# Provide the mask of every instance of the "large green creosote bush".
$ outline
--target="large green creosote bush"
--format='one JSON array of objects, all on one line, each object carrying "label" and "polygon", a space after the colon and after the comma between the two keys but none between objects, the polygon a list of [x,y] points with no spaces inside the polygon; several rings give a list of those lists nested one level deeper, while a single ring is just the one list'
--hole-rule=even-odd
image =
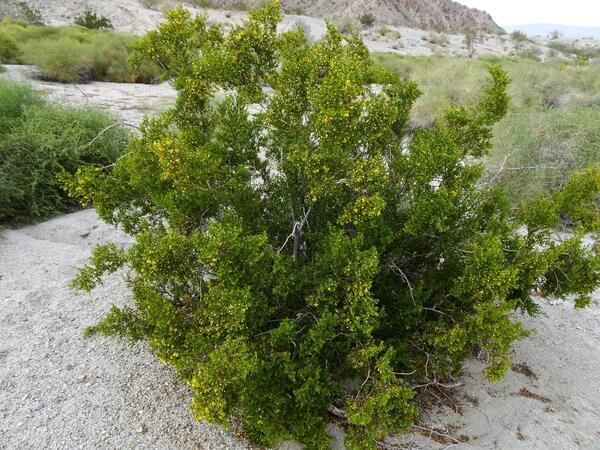
[{"label": "large green creosote bush", "polygon": [[[139,57],[151,58],[167,70],[178,92],[177,106],[157,119],[145,121],[140,137],[130,142],[129,153],[109,169],[83,168],[69,185],[71,193],[94,205],[105,221],[120,225],[136,239],[130,249],[101,245],[74,281],[74,286],[88,291],[124,264],[130,267],[134,306],[114,310],[93,330],[148,341],[156,355],[175,368],[195,392],[192,408],[198,419],[226,425],[232,416],[240,418],[249,439],[268,446],[291,437],[311,448],[327,447],[328,410],[341,409],[346,417],[348,448],[372,448],[383,435],[409,428],[418,415],[413,384],[441,382],[457,374],[475,348],[488,359],[487,376],[496,381],[508,370],[510,344],[526,334],[521,324],[510,319],[516,308],[534,314],[533,289],[560,297],[575,293],[581,306],[600,280],[600,259],[594,250],[582,246],[582,235],[599,224],[594,196],[600,187],[600,173],[592,169],[571,180],[564,188],[511,212],[502,192],[480,181],[483,168],[477,161],[490,149],[491,127],[507,112],[506,75],[497,67],[489,67],[489,83],[473,108],[454,106],[429,129],[418,129],[408,138],[406,126],[411,106],[419,94],[416,85],[373,65],[361,39],[344,37],[331,26],[322,41],[311,46],[301,30],[276,34],[280,11],[277,3],[249,14],[249,21],[225,34],[218,25],[208,26],[206,15],[193,18],[182,8],[167,12],[167,21],[144,38]],[[560,225],[561,217],[569,216],[581,227],[561,244],[551,241],[549,231]]]},{"label": "large green creosote bush", "polygon": [[102,166],[112,164],[122,153],[128,138],[128,132],[100,113],[89,108],[81,109],[58,106],[48,103],[28,86],[0,81],[0,224],[14,224],[43,219],[60,212],[65,212],[79,206],[77,202],[67,196],[59,178],[65,174],[74,174],[80,166],[92,164]]}]

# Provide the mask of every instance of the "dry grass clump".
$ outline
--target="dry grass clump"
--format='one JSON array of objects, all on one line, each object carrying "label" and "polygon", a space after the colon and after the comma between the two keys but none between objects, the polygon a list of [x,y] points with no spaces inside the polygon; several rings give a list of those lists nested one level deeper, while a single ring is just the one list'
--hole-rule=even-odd
[{"label": "dry grass clump", "polygon": [[437,116],[454,102],[470,104],[476,101],[478,89],[485,80],[487,65],[492,62],[501,64],[512,80],[509,90],[512,105],[509,113],[494,129],[494,147],[485,162],[491,178],[504,183],[514,202],[533,198],[551,188],[561,187],[570,174],[600,161],[600,71],[594,65],[549,61],[544,63],[522,58],[498,58],[476,59],[440,57],[410,57],[387,54],[374,54],[378,64],[391,68],[405,78],[416,81],[424,93],[414,106],[411,118],[412,126],[434,126],[430,119]]},{"label": "dry grass clump", "polygon": [[59,27],[30,25],[24,22],[5,18],[0,24],[0,62],[9,62],[35,65],[40,67],[45,77],[50,80],[68,83],[77,82],[97,81],[153,83],[160,79],[160,72],[158,68],[146,63],[136,66],[132,65],[129,60],[137,38],[122,34],[91,29],[76,25]]}]

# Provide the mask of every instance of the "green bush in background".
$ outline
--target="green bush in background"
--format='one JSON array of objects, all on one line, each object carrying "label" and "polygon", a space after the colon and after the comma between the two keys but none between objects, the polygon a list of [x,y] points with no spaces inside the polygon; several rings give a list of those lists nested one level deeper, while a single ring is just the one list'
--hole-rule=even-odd
[{"label": "green bush in background", "polygon": [[46,79],[65,83],[94,81],[153,83],[159,81],[162,73],[158,67],[142,61],[134,66],[130,61],[130,57],[139,38],[122,34],[86,28],[82,26],[35,26],[11,19],[4,19],[0,24],[0,62],[2,59],[3,48],[8,61],[39,66]]},{"label": "green bush in background", "polygon": [[16,60],[19,54],[19,49],[17,44],[15,40],[11,36],[4,32],[0,31],[0,64],[4,63],[8,63]]},{"label": "green bush in background", "polygon": [[572,173],[586,168],[589,164],[600,163],[600,145],[598,136],[600,131],[600,72],[596,66],[575,64],[557,60],[550,60],[543,63],[525,59],[491,58],[475,60],[441,57],[410,57],[388,54],[375,54],[374,58],[377,64],[394,71],[404,78],[416,81],[425,93],[416,102],[411,114],[410,127],[434,127],[433,119],[457,100],[471,105],[477,101],[478,88],[485,81],[487,64],[491,61],[501,64],[513,81],[508,88],[511,99],[510,113],[493,128],[495,136],[490,154],[485,160],[488,176],[503,183],[514,205],[555,188],[561,188]]},{"label": "green bush in background", "polygon": [[3,139],[5,135],[11,132],[13,126],[22,116],[26,108],[34,106],[37,107],[44,103],[40,95],[32,90],[29,86],[21,84],[13,83],[4,81],[0,81],[0,138]]},{"label": "green bush in background", "polygon": [[114,122],[96,110],[64,107],[47,103],[27,86],[0,81],[0,223],[15,224],[43,219],[78,207],[77,203],[67,197],[59,178],[63,173],[72,174],[82,165],[95,165],[104,166],[112,163],[121,155],[129,135],[120,125],[109,128]]},{"label": "green bush in background", "polygon": [[87,10],[84,14],[80,16],[75,20],[75,24],[91,29],[108,30],[113,28],[112,22],[107,17],[99,16],[95,13],[91,11]]}]

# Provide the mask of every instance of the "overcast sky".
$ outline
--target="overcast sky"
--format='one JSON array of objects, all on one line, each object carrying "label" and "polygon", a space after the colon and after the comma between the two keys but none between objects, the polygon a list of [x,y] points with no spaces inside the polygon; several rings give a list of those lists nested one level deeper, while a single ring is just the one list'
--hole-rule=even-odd
[{"label": "overcast sky", "polygon": [[517,25],[522,24],[545,23],[584,26],[600,26],[600,0],[479,0],[455,0],[465,5],[487,11],[499,25]]}]

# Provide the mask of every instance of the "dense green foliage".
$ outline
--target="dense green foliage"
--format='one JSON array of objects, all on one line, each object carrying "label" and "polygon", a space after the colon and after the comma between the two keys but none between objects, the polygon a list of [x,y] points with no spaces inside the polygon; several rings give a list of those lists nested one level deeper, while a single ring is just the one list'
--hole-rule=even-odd
[{"label": "dense green foliage", "polygon": [[0,81],[0,223],[14,224],[45,218],[57,213],[67,211],[79,205],[66,195],[59,178],[64,172],[72,174],[81,166],[90,164],[107,165],[112,163],[120,156],[127,141],[127,133],[122,128],[115,126],[101,134],[95,141],[91,141],[112,123],[108,118],[90,109],[67,108],[46,103],[39,95],[26,86]]},{"label": "dense green foliage", "polygon": [[10,36],[5,33],[0,31],[0,63],[8,63],[14,60],[18,57],[19,51],[16,41]]},{"label": "dense green foliage", "polygon": [[[153,83],[160,79],[161,71],[158,67],[145,63],[134,65],[130,62],[130,57],[139,38],[122,34],[86,28],[82,26],[36,26],[6,18],[0,24],[0,63],[4,59],[8,62],[38,65],[47,79],[62,82],[85,82],[95,80],[100,81]],[[9,49],[8,57],[3,57],[4,49]]]},{"label": "dense green foliage", "polygon": [[[513,81],[507,90],[512,98],[508,116],[495,125],[491,152],[485,159],[487,176],[503,183],[514,206],[524,199],[532,199],[543,192],[562,187],[571,174],[583,170],[590,164],[600,164],[599,122],[600,118],[600,72],[596,66],[575,64],[551,60],[543,63],[520,59],[497,59]],[[377,64],[394,71],[404,78],[416,81],[425,93],[416,102],[411,115],[411,127],[432,126],[433,119],[447,109],[454,100],[458,99],[467,104],[475,104],[478,99],[478,87],[485,83],[487,61],[436,57],[431,58],[409,57],[387,54],[378,54],[373,57]]]},{"label": "dense green foliage", "polygon": [[[600,224],[594,197],[600,189],[600,172],[592,169],[570,180],[563,191],[552,192],[513,211],[500,189],[481,183],[483,168],[477,161],[491,149],[492,126],[508,112],[507,78],[501,68],[491,65],[486,85],[473,107],[452,106],[429,127],[406,132],[411,108],[420,93],[415,84],[374,65],[360,38],[342,36],[331,24],[322,42],[310,45],[301,30],[276,35],[280,11],[277,3],[249,15],[249,21],[225,34],[219,26],[207,26],[207,16],[192,17],[182,8],[168,12],[167,21],[145,37],[141,52],[166,68],[178,93],[177,105],[158,119],[147,120],[126,155],[111,168],[82,168],[69,185],[71,194],[93,203],[103,220],[120,225],[136,239],[131,249],[100,245],[72,285],[88,291],[126,263],[135,304],[115,309],[92,330],[147,341],[155,354],[174,368],[195,392],[192,408],[198,418],[227,426],[230,416],[238,416],[249,439],[268,446],[291,437],[311,448],[326,448],[329,442],[326,431],[331,405],[345,411],[348,448],[375,448],[378,438],[410,427],[417,415],[413,384],[441,382],[457,374],[474,349],[486,356],[488,379],[497,380],[508,370],[510,345],[525,334],[522,324],[511,319],[514,309],[535,312],[532,290],[559,297],[575,294],[581,307],[600,280],[600,256],[580,243],[584,233]],[[549,230],[559,226],[560,217],[568,217],[581,228],[563,242],[552,242]]]},{"label": "dense green foliage", "polygon": [[91,11],[87,10],[84,14],[75,19],[75,24],[91,29],[108,30],[113,28],[112,22],[107,17],[99,16],[95,13]]},{"label": "dense green foliage", "polygon": [[359,22],[363,25],[367,27],[372,27],[375,23],[376,19],[373,13],[369,11],[362,14],[358,17]]}]

